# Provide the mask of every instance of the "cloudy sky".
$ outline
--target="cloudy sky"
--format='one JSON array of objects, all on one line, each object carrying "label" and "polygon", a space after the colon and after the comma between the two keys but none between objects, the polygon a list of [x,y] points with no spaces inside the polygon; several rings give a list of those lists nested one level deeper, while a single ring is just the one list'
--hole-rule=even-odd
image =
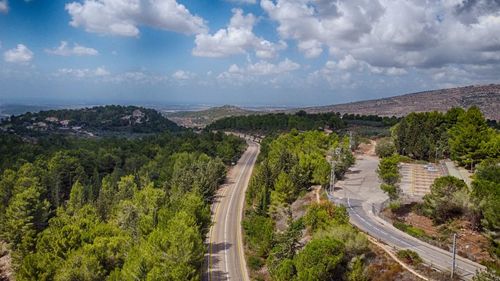
[{"label": "cloudy sky", "polygon": [[283,105],[309,105],[328,104],[381,97],[437,88],[500,82],[500,0],[28,0],[0,0],[0,103],[103,102],[175,104],[187,103],[196,104]]}]

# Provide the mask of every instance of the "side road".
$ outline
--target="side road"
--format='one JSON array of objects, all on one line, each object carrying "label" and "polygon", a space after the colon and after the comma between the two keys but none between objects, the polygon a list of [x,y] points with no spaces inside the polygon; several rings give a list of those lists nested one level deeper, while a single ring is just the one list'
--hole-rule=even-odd
[{"label": "side road", "polygon": [[[351,222],[360,229],[378,240],[398,249],[410,249],[418,253],[425,262],[435,268],[442,271],[451,271],[452,265],[452,256],[451,252],[446,251],[419,240],[397,229],[373,213],[373,206],[378,206],[388,198],[379,187],[380,183],[376,171],[379,162],[377,156],[363,155],[358,157],[356,164],[346,176],[344,180],[337,183],[336,188],[333,195],[329,195],[331,200],[338,204],[342,204],[348,208]],[[456,268],[455,272],[464,280],[471,280],[477,271],[484,269],[484,266],[461,257],[457,257]]]}]

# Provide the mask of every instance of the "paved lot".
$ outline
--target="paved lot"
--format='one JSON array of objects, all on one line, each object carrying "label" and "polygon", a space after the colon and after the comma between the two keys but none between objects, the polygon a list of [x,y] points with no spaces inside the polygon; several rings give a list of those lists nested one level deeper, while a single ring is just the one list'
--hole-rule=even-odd
[{"label": "paved lot", "polygon": [[402,192],[411,199],[415,201],[420,201],[424,195],[430,193],[430,187],[433,183],[436,178],[443,176],[447,174],[446,169],[443,165],[439,164],[420,164],[400,163],[400,170],[401,178],[400,187]]}]

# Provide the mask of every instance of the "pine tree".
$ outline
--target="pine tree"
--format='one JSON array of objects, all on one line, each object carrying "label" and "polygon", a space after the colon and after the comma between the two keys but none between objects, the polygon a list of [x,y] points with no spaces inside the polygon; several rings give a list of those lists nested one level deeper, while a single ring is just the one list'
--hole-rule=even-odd
[{"label": "pine tree", "polygon": [[21,257],[31,252],[34,248],[36,235],[45,225],[47,221],[49,205],[48,201],[41,198],[40,194],[35,186],[30,186],[13,197],[6,211],[6,230],[5,235],[7,240],[12,246],[15,252]]},{"label": "pine tree", "polygon": [[457,124],[451,128],[449,132],[450,136],[449,143],[451,155],[453,159],[457,161],[462,165],[470,166],[472,167],[485,157],[485,151],[482,149],[492,136],[492,132],[490,128],[488,128],[487,124],[479,108],[474,106],[468,109],[465,114],[459,115]]},{"label": "pine tree", "polygon": [[84,186],[78,181],[76,181],[73,185],[70,193],[70,197],[68,203],[68,209],[73,212],[79,210],[86,202]]}]

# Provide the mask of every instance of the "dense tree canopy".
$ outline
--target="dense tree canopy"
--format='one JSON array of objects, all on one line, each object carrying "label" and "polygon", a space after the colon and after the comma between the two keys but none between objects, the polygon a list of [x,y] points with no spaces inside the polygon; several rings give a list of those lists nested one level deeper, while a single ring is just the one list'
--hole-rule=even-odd
[{"label": "dense tree canopy", "polygon": [[14,135],[0,134],[3,155],[0,161],[0,238],[9,243],[13,252],[13,264],[17,280],[200,280],[204,250],[203,241],[210,225],[210,203],[217,186],[224,180],[227,164],[239,158],[245,143],[239,138],[222,134],[204,133],[198,134],[187,132],[167,133],[134,139],[116,138],[101,138],[87,139],[59,136],[54,143],[47,141],[54,136],[40,136],[35,143]]},{"label": "dense tree canopy", "polygon": [[411,156],[415,159],[428,160],[450,156],[460,164],[469,166],[477,164],[484,159],[490,158],[494,159],[500,157],[500,134],[497,129],[488,127],[488,122],[483,116],[479,108],[473,106],[466,111],[460,108],[454,108],[445,113],[432,112],[418,113],[411,113],[401,120],[393,129],[393,139],[399,154]]},{"label": "dense tree canopy", "polygon": [[48,133],[58,133],[65,134],[72,133],[91,132],[95,134],[110,134],[111,132],[144,133],[158,133],[166,131],[178,131],[181,129],[175,123],[167,119],[154,109],[133,106],[129,106],[107,105],[109,106],[99,106],[90,108],[51,110],[34,113],[29,112],[18,116],[12,116],[0,124],[4,129],[19,134],[33,136],[45,135]]},{"label": "dense tree canopy", "polygon": [[245,131],[267,133],[282,132],[294,129],[303,131],[323,129],[327,128],[333,130],[338,130],[343,129],[350,125],[355,126],[382,127],[388,127],[397,123],[398,119],[395,117],[381,117],[374,115],[343,114],[331,112],[327,113],[308,113],[304,111],[299,111],[294,114],[278,113],[228,117],[217,120],[208,126],[208,129]]}]

